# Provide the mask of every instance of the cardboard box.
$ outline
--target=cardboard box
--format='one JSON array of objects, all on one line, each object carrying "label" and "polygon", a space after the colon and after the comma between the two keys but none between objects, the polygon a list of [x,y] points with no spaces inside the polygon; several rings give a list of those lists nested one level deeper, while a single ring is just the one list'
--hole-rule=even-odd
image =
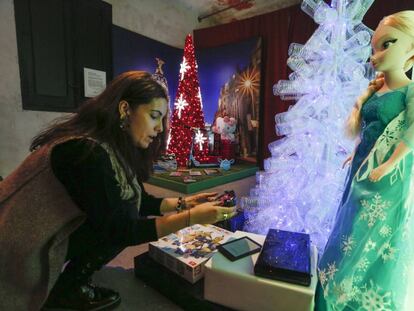
[{"label": "cardboard box", "polygon": [[203,277],[205,269],[203,265],[217,252],[216,248],[218,244],[224,243],[233,236],[233,233],[224,229],[211,225],[194,225],[159,239],[158,241],[149,243],[149,255],[156,261],[182,277],[191,283],[195,283]]},{"label": "cardboard box", "polygon": [[[317,261],[317,252],[316,247],[311,245],[311,271],[312,275],[311,284],[309,287],[259,277],[254,275],[254,265],[259,255],[259,253],[232,262],[218,252],[205,266],[204,293],[204,298],[210,301],[238,310],[267,311],[267,310],[290,311],[309,311],[313,310],[314,304],[314,297],[317,281],[316,267]],[[265,236],[239,231],[235,231],[233,238],[238,238],[247,236],[262,245],[265,239]]]}]

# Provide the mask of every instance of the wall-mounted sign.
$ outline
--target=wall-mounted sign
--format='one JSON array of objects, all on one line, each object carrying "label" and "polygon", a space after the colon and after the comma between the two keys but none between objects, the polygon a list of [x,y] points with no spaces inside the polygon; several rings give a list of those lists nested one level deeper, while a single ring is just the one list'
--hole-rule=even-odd
[{"label": "wall-mounted sign", "polygon": [[84,83],[85,97],[94,97],[98,95],[105,89],[106,85],[106,72],[104,71],[96,70],[88,68],[84,68]]}]

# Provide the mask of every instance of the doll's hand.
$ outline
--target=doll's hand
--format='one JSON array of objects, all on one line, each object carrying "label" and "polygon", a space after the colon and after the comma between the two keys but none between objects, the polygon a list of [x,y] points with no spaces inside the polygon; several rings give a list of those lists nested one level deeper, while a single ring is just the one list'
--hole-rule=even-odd
[{"label": "doll's hand", "polygon": [[342,168],[346,168],[344,167],[348,164],[351,164],[353,159],[353,154],[349,156],[343,163]]},{"label": "doll's hand", "polygon": [[376,182],[381,180],[384,176],[388,174],[393,170],[393,166],[392,166],[387,163],[384,163],[372,170],[368,178],[372,182]]},{"label": "doll's hand", "polygon": [[197,205],[205,202],[208,201],[214,200],[218,193],[216,192],[211,192],[209,193],[201,193],[186,197],[185,200],[186,209],[187,208],[191,208]]},{"label": "doll's hand", "polygon": [[378,73],[374,79],[370,81],[368,87],[368,91],[371,93],[378,91],[384,84],[384,75],[381,71],[380,73]]}]

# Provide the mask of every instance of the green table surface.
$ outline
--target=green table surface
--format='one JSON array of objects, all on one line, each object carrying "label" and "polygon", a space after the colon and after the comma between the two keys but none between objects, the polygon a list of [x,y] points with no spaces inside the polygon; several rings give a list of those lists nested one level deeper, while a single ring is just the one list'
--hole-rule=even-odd
[{"label": "green table surface", "polygon": [[191,178],[196,180],[196,182],[186,183],[183,181],[184,177],[190,176],[189,172],[182,172],[182,175],[178,177],[170,176],[170,172],[156,173],[151,176],[147,183],[179,192],[188,194],[193,193],[210,188],[244,178],[255,174],[259,168],[253,164],[241,163],[239,164],[232,165],[230,170],[226,171],[216,168],[220,172],[215,175],[206,175],[203,169],[213,169],[211,168],[192,168],[191,171],[200,171],[202,175],[198,176],[191,176]]}]

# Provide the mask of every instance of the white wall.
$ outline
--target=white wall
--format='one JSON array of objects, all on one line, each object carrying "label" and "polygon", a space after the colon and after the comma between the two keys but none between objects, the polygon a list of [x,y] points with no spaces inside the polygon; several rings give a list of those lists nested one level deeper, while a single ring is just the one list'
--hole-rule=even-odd
[{"label": "white wall", "polygon": [[[21,101],[20,78],[18,63],[14,10],[13,0],[0,0],[0,176],[6,177],[27,155],[31,139],[51,121],[62,114],[56,113],[29,111],[23,111]],[[113,24],[130,30],[175,47],[183,47],[186,34],[191,32],[197,25],[197,15],[185,9],[176,8],[174,0],[105,0],[113,6]]]},{"label": "white wall", "polygon": [[173,0],[103,0],[106,2],[112,4],[113,20],[113,24],[124,28],[175,47],[184,48],[185,37],[188,33],[192,33],[194,28],[198,27],[197,14],[183,7],[177,6],[177,1]]}]

